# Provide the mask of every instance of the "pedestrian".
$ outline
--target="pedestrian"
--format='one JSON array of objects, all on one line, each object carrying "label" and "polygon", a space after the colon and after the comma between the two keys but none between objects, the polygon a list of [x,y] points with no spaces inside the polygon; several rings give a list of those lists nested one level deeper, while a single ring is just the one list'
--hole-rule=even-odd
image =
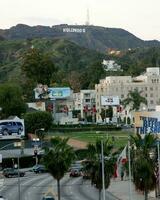
[{"label": "pedestrian", "polygon": [[121,171],[121,181],[123,181],[124,175],[124,171],[122,169]]},{"label": "pedestrian", "polygon": [[117,163],[115,163],[114,168],[114,176],[112,177],[117,178],[118,176],[117,169],[118,171],[117,167]]}]

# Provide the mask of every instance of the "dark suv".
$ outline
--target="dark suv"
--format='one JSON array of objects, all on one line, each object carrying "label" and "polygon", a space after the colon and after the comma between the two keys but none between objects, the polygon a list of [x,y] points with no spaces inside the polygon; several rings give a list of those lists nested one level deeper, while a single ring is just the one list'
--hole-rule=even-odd
[{"label": "dark suv", "polygon": [[33,167],[33,171],[36,173],[44,173],[49,171],[45,168],[45,166],[44,165],[36,165]]},{"label": "dark suv", "polygon": [[0,122],[0,134],[3,135],[9,135],[7,134],[11,135],[13,133],[17,133],[19,135],[22,133],[23,129],[23,124],[21,122],[13,121],[3,121],[5,122]]},{"label": "dark suv", "polygon": [[[7,168],[3,170],[3,175],[8,178],[11,177],[17,177],[18,175],[18,169],[11,168]],[[19,171],[19,176],[22,177],[25,175],[25,172]]]}]

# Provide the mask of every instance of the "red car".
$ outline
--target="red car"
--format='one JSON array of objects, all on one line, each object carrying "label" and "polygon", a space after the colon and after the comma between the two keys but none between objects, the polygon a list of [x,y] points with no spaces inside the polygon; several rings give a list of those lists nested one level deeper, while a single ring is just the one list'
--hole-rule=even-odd
[{"label": "red car", "polygon": [[72,169],[70,173],[70,177],[78,177],[82,175],[82,172],[80,170],[76,169]]}]

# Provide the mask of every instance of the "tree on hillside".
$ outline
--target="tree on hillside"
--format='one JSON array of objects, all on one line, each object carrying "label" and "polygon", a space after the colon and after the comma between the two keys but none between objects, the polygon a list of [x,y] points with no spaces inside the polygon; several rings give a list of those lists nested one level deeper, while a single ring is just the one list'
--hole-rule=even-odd
[{"label": "tree on hillside", "polygon": [[87,71],[88,77],[90,81],[89,85],[89,89],[90,87],[91,89],[95,87],[95,84],[98,84],[100,79],[104,77],[105,77],[106,72],[105,71],[101,63],[100,62],[96,62],[94,63],[88,67]]},{"label": "tree on hillside", "polygon": [[25,53],[23,57],[22,70],[25,73],[26,77],[30,79],[35,81],[36,83],[40,83],[50,85],[51,80],[52,80],[54,75],[56,71],[56,69],[51,57],[50,56],[46,54],[42,54],[38,49],[32,48]]},{"label": "tree on hillside", "polygon": [[151,157],[151,153],[155,155],[156,151],[155,152],[156,144],[156,139],[154,135],[152,134],[147,134],[143,139],[141,136],[141,135],[132,136],[131,140],[134,147],[132,153],[132,160],[133,166],[132,164],[133,181],[137,189],[144,192],[145,196],[145,200],[147,200],[149,191],[151,191],[156,188],[156,166],[157,164],[156,159],[153,158],[156,156]]},{"label": "tree on hillside", "polygon": [[147,101],[145,97],[141,96],[141,92],[138,91],[138,89],[133,90],[135,91],[130,91],[128,94],[127,98],[122,101],[122,103],[124,106],[125,108],[128,104],[130,106],[130,110],[138,111],[140,108],[141,104],[143,104],[147,105]]},{"label": "tree on hillside", "polygon": [[62,139],[58,137],[51,139],[51,147],[45,149],[45,154],[43,158],[43,161],[50,174],[57,180],[58,199],[59,200],[61,199],[60,190],[60,181],[68,170],[75,156],[74,152],[72,147],[67,144],[68,140],[68,138]]},{"label": "tree on hillside", "polygon": [[[87,150],[88,148],[88,153],[87,158],[88,162],[87,162],[85,167],[90,174],[91,182],[91,184],[95,186],[99,191],[99,200],[101,199],[102,183],[102,171],[101,152],[101,140],[97,140],[95,144],[89,144]],[[110,142],[109,140],[105,140],[104,142],[103,140],[104,150],[104,157],[109,159],[105,159],[104,161],[104,165],[105,177],[104,176],[105,182],[105,186],[106,190],[108,188],[110,184],[110,180],[114,172],[114,163],[115,161],[113,157],[112,156],[112,152],[113,146]]]},{"label": "tree on hillside", "polygon": [[81,74],[79,72],[75,71],[71,71],[67,78],[68,78],[68,82],[70,86],[74,91],[75,92],[79,92],[81,89]]},{"label": "tree on hillside", "polygon": [[27,106],[24,101],[22,96],[22,92],[20,87],[16,85],[12,84],[1,84],[0,87],[0,98],[1,116],[2,118],[6,118],[12,115],[18,116],[20,117],[22,113],[25,113],[26,111]]}]

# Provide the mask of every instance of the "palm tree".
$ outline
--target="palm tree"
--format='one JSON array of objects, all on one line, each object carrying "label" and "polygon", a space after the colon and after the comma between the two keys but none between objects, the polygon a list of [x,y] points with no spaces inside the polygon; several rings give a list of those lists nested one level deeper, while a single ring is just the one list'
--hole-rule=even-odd
[{"label": "palm tree", "polygon": [[141,92],[138,91],[138,89],[133,90],[135,91],[130,91],[128,94],[127,98],[122,101],[122,103],[124,106],[125,107],[128,105],[130,105],[130,110],[133,110],[138,111],[141,105],[142,104],[143,104],[147,105],[147,101],[145,97],[141,96]]},{"label": "palm tree", "polygon": [[156,188],[156,174],[155,172],[156,168],[156,164],[155,160],[151,157],[151,153],[156,150],[155,149],[156,139],[153,134],[148,134],[143,138],[142,139],[141,135],[132,136],[132,138],[131,139],[134,145],[132,161],[133,165],[133,170],[132,168],[133,174],[133,181],[135,185],[136,189],[143,191],[145,195],[145,200],[149,199],[148,198],[148,192]]},{"label": "palm tree", "polygon": [[57,180],[58,199],[59,200],[60,200],[60,181],[68,170],[73,160],[75,155],[72,147],[67,144],[68,140],[68,138],[62,139],[60,137],[56,137],[51,139],[51,147],[49,148],[45,148],[45,154],[43,158],[43,161],[50,174]]},{"label": "palm tree", "polygon": [[[88,161],[85,167],[86,170],[90,173],[91,183],[93,185],[99,190],[99,200],[101,199],[102,183],[102,162],[100,162],[101,156],[101,141],[99,140],[97,140],[95,144],[89,144],[88,147],[88,154],[87,159]],[[104,167],[105,175],[104,180],[105,178],[105,188],[108,188],[110,184],[110,180],[114,172],[114,161],[112,157],[111,150],[113,149],[113,145],[108,141],[110,140],[105,140],[104,143],[104,157],[106,158],[104,162]]]}]

